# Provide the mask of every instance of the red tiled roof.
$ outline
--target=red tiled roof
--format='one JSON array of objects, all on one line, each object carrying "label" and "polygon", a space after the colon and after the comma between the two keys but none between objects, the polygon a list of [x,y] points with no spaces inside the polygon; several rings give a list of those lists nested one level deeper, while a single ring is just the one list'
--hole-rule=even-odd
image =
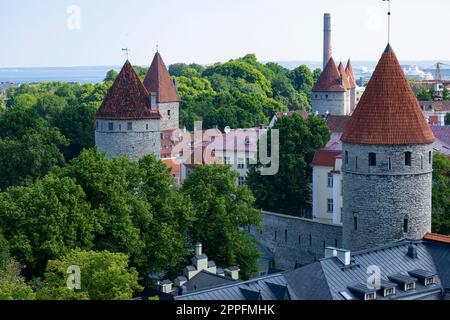
[{"label": "red tiled roof", "polygon": [[172,80],[170,76],[166,66],[158,51],[155,55],[151,65],[144,81],[144,85],[148,92],[157,94],[157,102],[163,103],[172,102],[179,102],[180,98],[177,92],[175,85]]},{"label": "red tiled roof", "polygon": [[180,174],[180,162],[173,158],[169,158],[167,159],[162,159],[162,162],[165,164],[167,168],[171,169],[171,173],[176,175]]},{"label": "red tiled roof", "polygon": [[149,95],[129,61],[127,60],[121,71],[117,77],[96,114],[96,119],[115,120],[127,120],[150,119],[160,119],[161,116],[158,110],[152,110],[150,106]]},{"label": "red tiled roof", "polygon": [[350,116],[336,115],[328,115],[327,120],[327,124],[332,133],[340,133],[344,132],[346,127],[348,124],[351,117]]},{"label": "red tiled roof", "polygon": [[339,156],[340,156],[342,152],[341,151],[329,150],[325,150],[324,149],[316,151],[312,164],[312,166],[319,166],[334,167],[335,165],[335,159]]},{"label": "red tiled roof", "polygon": [[382,56],[362,97],[352,116],[341,140],[348,143],[400,145],[405,144],[425,144],[432,143],[436,140],[421,110],[419,104],[391,47],[388,45]]},{"label": "red tiled roof", "polygon": [[352,66],[350,59],[349,59],[347,63],[347,65],[345,71],[348,77],[350,85],[351,90],[352,89],[356,88],[356,82]]},{"label": "red tiled roof", "polygon": [[431,233],[427,233],[424,237],[424,239],[432,241],[434,241],[449,244],[450,244],[450,236],[437,234]]},{"label": "red tiled roof", "polygon": [[348,75],[345,70],[343,65],[341,61],[338,67],[338,71],[339,69],[340,76],[342,76],[342,80],[344,88],[348,90],[348,89],[352,88],[351,87]]},{"label": "red tiled roof", "polygon": [[313,92],[344,92],[345,90],[344,86],[340,84],[340,79],[341,77],[338,69],[332,57],[327,64],[318,80],[314,86]]}]

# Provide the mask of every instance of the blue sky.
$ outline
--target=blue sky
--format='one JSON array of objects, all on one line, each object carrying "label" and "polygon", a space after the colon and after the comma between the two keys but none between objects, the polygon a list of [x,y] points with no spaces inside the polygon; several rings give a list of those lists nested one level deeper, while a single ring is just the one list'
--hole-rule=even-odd
[{"label": "blue sky", "polygon": [[[176,62],[196,62],[205,64],[232,59],[251,52],[256,54],[260,60],[283,61],[297,60],[320,61],[322,56],[322,20],[324,11],[332,13],[334,57],[339,61],[350,57],[354,60],[377,60],[386,44],[386,3],[378,0],[169,0],[4,0],[0,0],[0,67],[120,65],[125,59],[120,49],[127,46],[132,50],[130,59],[134,64],[149,65],[158,41],[161,53],[168,64]],[[392,46],[401,60],[450,60],[450,42],[440,30],[446,31],[450,12],[450,0],[392,0]],[[72,4],[80,8],[80,29],[71,30],[66,23],[74,16],[66,11]]]}]

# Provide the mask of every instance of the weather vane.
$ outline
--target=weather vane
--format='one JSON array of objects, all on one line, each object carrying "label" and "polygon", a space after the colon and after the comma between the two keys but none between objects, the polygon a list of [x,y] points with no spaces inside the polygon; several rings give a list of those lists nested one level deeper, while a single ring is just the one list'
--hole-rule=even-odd
[{"label": "weather vane", "polygon": [[127,48],[122,48],[122,51],[125,52],[127,59],[128,61],[129,59],[129,53],[131,50]]},{"label": "weather vane", "polygon": [[388,3],[388,43],[390,43],[391,21],[391,0],[382,0],[385,2],[387,1]]},{"label": "weather vane", "polygon": [[159,52],[159,41],[157,41],[156,44],[156,52]]}]

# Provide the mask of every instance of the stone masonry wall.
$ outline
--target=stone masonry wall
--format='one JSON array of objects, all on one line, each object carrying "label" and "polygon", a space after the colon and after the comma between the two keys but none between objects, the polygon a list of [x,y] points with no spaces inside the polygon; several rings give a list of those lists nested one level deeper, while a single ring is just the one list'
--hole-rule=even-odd
[{"label": "stone masonry wall", "polygon": [[313,113],[317,112],[321,115],[326,115],[327,111],[333,115],[346,115],[346,92],[339,93],[341,92],[336,93],[330,92],[312,92],[312,107]]},{"label": "stone masonry wall", "polygon": [[[160,112],[162,116],[160,127],[162,131],[169,129],[175,129],[179,128],[179,103],[177,102],[174,102],[170,103],[159,103],[158,106]],[[169,114],[170,111],[170,116]]]},{"label": "stone masonry wall", "polygon": [[[344,204],[343,235],[344,246],[353,251],[362,250],[406,238],[411,239],[421,239],[426,233],[431,231],[431,201],[432,179],[432,161],[430,162],[429,155],[432,150],[432,145],[377,146],[350,144],[344,144],[343,183]],[[405,152],[412,152],[412,166],[405,166]],[[376,166],[369,166],[369,152],[375,153],[377,160]],[[344,159],[348,154],[348,162]]]},{"label": "stone masonry wall", "polygon": [[[161,139],[160,135],[159,120],[150,119],[148,120],[126,121],[96,120],[96,128],[95,137],[96,145],[99,151],[104,153],[111,158],[128,154],[130,160],[137,161],[144,156],[151,153],[155,154],[158,159],[160,158],[160,143]],[[128,130],[128,123],[132,122],[132,130]],[[113,126],[113,130],[108,129],[111,122]]]},{"label": "stone masonry wall", "polygon": [[286,270],[295,268],[296,264],[304,265],[315,261],[324,257],[324,251],[325,247],[342,247],[342,226],[317,222],[312,220],[268,212],[264,212],[264,218],[263,223],[264,229],[261,233],[252,229],[252,234],[260,241],[265,244],[274,255],[274,268]]}]

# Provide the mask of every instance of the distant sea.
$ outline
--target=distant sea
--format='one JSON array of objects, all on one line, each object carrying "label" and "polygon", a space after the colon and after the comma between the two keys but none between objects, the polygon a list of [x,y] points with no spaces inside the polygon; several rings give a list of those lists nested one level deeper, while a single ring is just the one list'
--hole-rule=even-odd
[{"label": "distant sea", "polygon": [[11,82],[19,84],[29,83],[50,82],[57,81],[61,82],[84,83],[98,83],[103,81],[108,71],[112,69],[119,71],[121,67],[117,66],[98,66],[96,67],[62,67],[40,68],[0,68],[0,82]]},{"label": "distant sea", "polygon": [[[31,68],[0,68],[0,83],[11,82],[17,84],[47,82],[56,81],[74,83],[98,83],[103,81],[107,72],[112,69],[119,71],[121,66],[88,66],[84,67],[53,67]],[[406,70],[410,70],[408,76],[415,77],[417,74],[422,75],[426,73],[429,76],[433,76],[435,71],[431,68],[434,62],[430,61],[412,61],[401,64]],[[369,79],[376,65],[376,62],[368,61],[352,61],[356,79],[362,79],[366,81]],[[313,70],[322,67],[321,62],[305,61],[280,61],[279,64],[289,69],[293,69],[302,64],[304,64]],[[450,69],[442,69],[442,77],[445,79],[450,79]]]}]

